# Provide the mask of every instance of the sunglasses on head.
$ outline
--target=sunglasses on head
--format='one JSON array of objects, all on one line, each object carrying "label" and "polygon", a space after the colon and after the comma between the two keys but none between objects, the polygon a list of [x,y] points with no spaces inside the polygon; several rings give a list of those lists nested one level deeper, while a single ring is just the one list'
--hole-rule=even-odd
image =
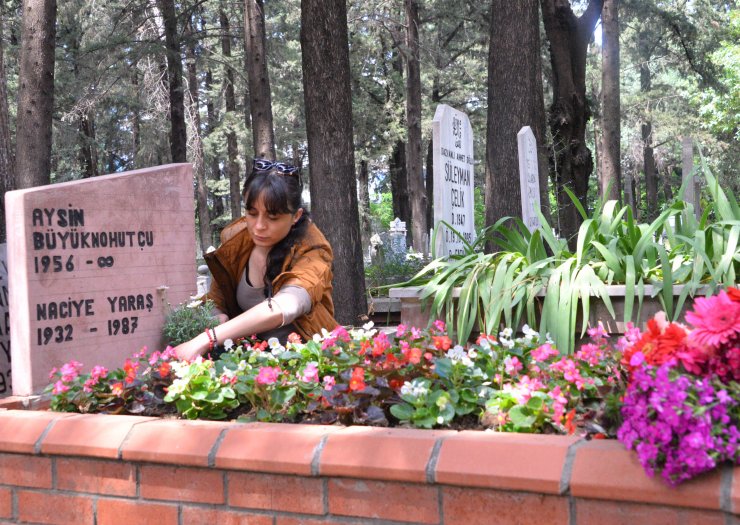
[{"label": "sunglasses on head", "polygon": [[299,168],[295,166],[283,163],[275,162],[265,159],[254,158],[253,163],[253,168],[255,172],[268,172],[273,170],[283,175],[297,175]]}]

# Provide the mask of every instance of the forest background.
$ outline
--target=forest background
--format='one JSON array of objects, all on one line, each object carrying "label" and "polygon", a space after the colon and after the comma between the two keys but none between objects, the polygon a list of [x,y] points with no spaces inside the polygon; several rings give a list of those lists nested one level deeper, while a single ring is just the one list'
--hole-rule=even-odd
[{"label": "forest background", "polygon": [[[241,214],[240,187],[254,157],[276,158],[302,167],[314,219],[334,246],[337,319],[354,324],[366,311],[363,253],[371,233],[386,229],[393,216],[408,222],[411,246],[419,250],[433,224],[431,121],[438,103],[447,104],[470,115],[476,143],[476,227],[521,214],[516,134],[526,124],[533,129],[539,146],[541,202],[545,216],[564,238],[573,238],[581,219],[563,188],[571,189],[587,210],[602,196],[621,200],[642,220],[653,219],[681,187],[681,139],[690,136],[728,192],[740,193],[740,13],[735,1],[695,0],[490,0],[486,2],[463,0],[71,0],[2,0],[0,16],[0,196],[10,190],[175,162],[192,162],[199,246],[217,245],[219,229]],[[0,235],[6,240],[3,216]]]}]

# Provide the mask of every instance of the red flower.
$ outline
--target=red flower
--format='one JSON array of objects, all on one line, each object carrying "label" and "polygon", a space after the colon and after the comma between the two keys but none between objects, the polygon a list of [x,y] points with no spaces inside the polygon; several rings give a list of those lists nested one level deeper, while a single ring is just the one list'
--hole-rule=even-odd
[{"label": "red flower", "polygon": [[287,339],[289,343],[294,343],[298,344],[301,343],[301,337],[297,333],[293,332],[289,334]]},{"label": "red flower", "polygon": [[730,299],[734,302],[740,302],[740,289],[735,287],[729,287],[726,291],[727,294]]},{"label": "red flower", "polygon": [[355,367],[352,373],[349,385],[349,391],[360,391],[365,389],[366,387],[364,380],[364,369],[361,367]]},{"label": "red flower", "polygon": [[435,346],[438,350],[446,351],[450,349],[452,342],[449,337],[445,335],[446,336],[432,336],[433,341]]},{"label": "red flower", "polygon": [[158,371],[161,377],[163,377],[168,376],[171,370],[171,366],[169,362],[162,362],[159,367]]},{"label": "red flower", "polygon": [[415,364],[419,364],[421,360],[422,354],[422,350],[419,348],[411,348],[409,352],[408,359],[410,363]]},{"label": "red flower", "polygon": [[574,434],[576,430],[576,427],[573,421],[576,413],[575,409],[571,409],[566,415],[565,421],[564,425],[568,435]]},{"label": "red flower", "polygon": [[124,390],[123,385],[123,383],[119,382],[115,383],[111,386],[111,391],[114,395],[118,396],[122,395]]},{"label": "red flower", "polygon": [[639,352],[643,354],[645,363],[652,366],[659,366],[677,358],[679,353],[685,349],[687,338],[687,331],[683,326],[665,321],[665,315],[661,312],[647,322],[647,329],[642,335],[639,341],[625,351],[621,362],[629,368],[633,368],[630,364],[633,355]]}]

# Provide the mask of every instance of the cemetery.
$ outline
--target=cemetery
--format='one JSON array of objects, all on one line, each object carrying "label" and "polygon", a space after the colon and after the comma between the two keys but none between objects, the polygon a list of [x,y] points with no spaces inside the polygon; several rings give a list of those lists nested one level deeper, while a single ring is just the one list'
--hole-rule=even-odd
[{"label": "cemetery", "polygon": [[473,3],[306,0],[223,2],[136,0],[127,4],[25,0],[4,5],[0,18],[0,524],[237,523],[273,525],[640,524],[736,524],[740,518],[740,192],[737,108],[740,14],[735,4],[706,2],[533,1]]}]

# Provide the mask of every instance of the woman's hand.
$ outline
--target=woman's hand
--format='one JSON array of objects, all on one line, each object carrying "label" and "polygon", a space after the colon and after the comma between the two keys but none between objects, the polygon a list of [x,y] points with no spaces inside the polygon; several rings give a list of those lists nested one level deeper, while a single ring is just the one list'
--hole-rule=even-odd
[{"label": "woman's hand", "polygon": [[179,360],[192,361],[199,356],[205,353],[209,346],[209,342],[205,333],[203,333],[190,340],[175,347],[175,352]]}]

